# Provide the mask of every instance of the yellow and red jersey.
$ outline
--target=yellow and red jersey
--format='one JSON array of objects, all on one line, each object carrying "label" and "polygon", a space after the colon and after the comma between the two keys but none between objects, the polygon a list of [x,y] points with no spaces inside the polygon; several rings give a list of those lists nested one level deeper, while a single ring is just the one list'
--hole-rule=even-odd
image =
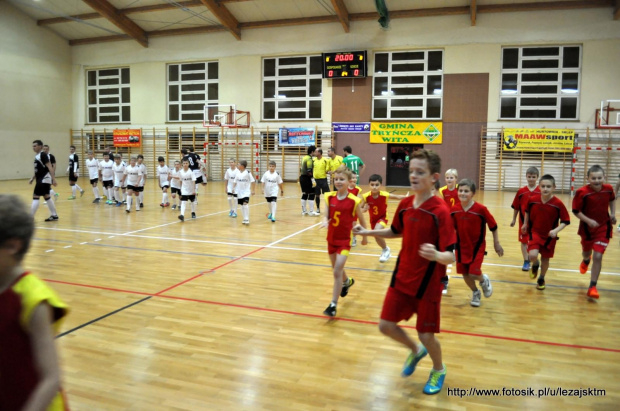
[{"label": "yellow and red jersey", "polygon": [[387,203],[390,193],[385,191],[380,191],[376,199],[372,194],[372,192],[368,192],[363,194],[363,199],[368,205],[368,210],[370,218],[370,227],[373,228],[378,221],[383,220],[387,223]]},{"label": "yellow and red jersey", "polygon": [[455,206],[454,205],[459,203],[458,194],[458,184],[456,184],[454,189],[450,190],[447,185],[440,188],[439,191],[441,194],[449,209],[450,209]]},{"label": "yellow and red jersey", "polygon": [[325,194],[325,200],[329,208],[328,222],[329,221],[327,237],[328,243],[337,246],[343,246],[351,243],[351,232],[353,225],[357,218],[356,209],[362,200],[350,193],[343,199],[338,198],[337,192],[330,192]]}]

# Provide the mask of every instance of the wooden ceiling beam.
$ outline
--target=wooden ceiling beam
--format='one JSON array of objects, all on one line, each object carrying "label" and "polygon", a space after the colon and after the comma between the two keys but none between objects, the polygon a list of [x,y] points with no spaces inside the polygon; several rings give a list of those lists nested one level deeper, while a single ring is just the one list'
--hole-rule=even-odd
[{"label": "wooden ceiling beam", "polygon": [[349,14],[345,4],[343,0],[330,0],[342,25],[345,32],[348,33],[350,32],[349,18]]},{"label": "wooden ceiling beam", "polygon": [[478,13],[493,13],[512,12],[535,11],[545,11],[566,10],[592,8],[602,8],[611,7],[612,5],[611,0],[592,0],[588,1],[564,1],[552,2],[530,3],[495,4],[483,5],[478,5]]},{"label": "wooden ceiling beam", "polygon": [[145,31],[134,22],[127,17],[119,13],[115,7],[106,0],[81,0],[115,25],[145,48],[148,47],[148,37]]},{"label": "wooden ceiling beam", "polygon": [[476,0],[471,0],[470,5],[470,10],[471,24],[472,26],[476,26],[476,19],[477,7]]},{"label": "wooden ceiling beam", "polygon": [[241,40],[241,31],[239,27],[239,23],[229,10],[225,6],[225,5],[215,0],[201,0],[204,6],[206,6],[211,12],[220,22],[222,25],[226,27],[237,40]]}]

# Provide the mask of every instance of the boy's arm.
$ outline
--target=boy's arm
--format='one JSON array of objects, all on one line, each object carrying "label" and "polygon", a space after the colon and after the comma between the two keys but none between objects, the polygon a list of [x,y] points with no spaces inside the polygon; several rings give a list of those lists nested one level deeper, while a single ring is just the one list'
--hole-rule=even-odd
[{"label": "boy's arm", "polygon": [[455,262],[455,256],[453,250],[448,250],[443,252],[439,252],[433,244],[426,243],[421,245],[418,252],[420,256],[430,261],[435,261],[443,265],[451,264]]},{"label": "boy's arm", "polygon": [[35,308],[31,318],[28,331],[30,335],[32,343],[32,349],[34,356],[34,364],[39,376],[39,381],[23,409],[26,410],[46,410],[60,389],[60,374],[56,350],[51,323],[52,313],[50,307],[47,303],[42,303]]},{"label": "boy's arm", "polygon": [[580,211],[578,210],[573,210],[573,214],[581,221],[586,224],[591,228],[595,228],[599,226],[598,222],[595,221],[595,220],[588,217]]},{"label": "boy's arm", "polygon": [[615,200],[611,200],[613,201],[610,201],[609,210],[610,208],[610,216],[611,222],[614,226],[617,222],[617,220],[615,214],[615,205],[616,201]]},{"label": "boy's arm", "polygon": [[54,169],[51,163],[51,162],[47,161],[49,162],[45,164],[51,176],[52,180],[52,184],[53,186],[57,186],[57,182],[56,182]]},{"label": "boy's arm", "polygon": [[283,183],[279,183],[278,185],[279,185],[281,195],[284,195],[283,187]]},{"label": "boy's arm", "polygon": [[497,227],[496,228],[496,229],[492,231],[493,238],[494,244],[494,248],[498,256],[502,257],[504,253],[504,251],[500,244],[499,239]]},{"label": "boy's arm", "polygon": [[252,182],[250,183],[251,195],[255,195],[255,182]]},{"label": "boy's arm", "polygon": [[402,233],[396,233],[390,228],[392,227],[387,227],[381,230],[370,230],[365,228],[360,225],[356,225],[353,229],[354,234],[368,236],[386,238],[395,238],[402,237]]},{"label": "boy's arm", "polygon": [[529,213],[527,210],[525,213],[524,220],[521,231],[524,234],[526,234],[529,223]]},{"label": "boy's arm", "polygon": [[557,234],[565,228],[568,224],[565,222],[561,222],[558,227],[557,227],[549,232],[549,236],[552,238],[558,237],[557,236]]},{"label": "boy's arm", "polygon": [[[364,214],[361,207],[361,203],[356,206],[356,213],[358,217],[361,228],[362,227],[366,229],[368,227],[367,226]],[[367,236],[363,236],[362,243],[362,245],[366,245],[368,243]]]},{"label": "boy's arm", "polygon": [[516,223],[516,219],[519,212],[519,210],[518,209],[514,209],[513,212],[513,216],[512,220],[510,224],[511,227],[514,227]]},{"label": "boy's arm", "polygon": [[397,200],[401,200],[409,196],[409,192],[408,191],[406,195],[401,195],[390,193],[390,197],[388,198],[392,199],[392,198]]}]

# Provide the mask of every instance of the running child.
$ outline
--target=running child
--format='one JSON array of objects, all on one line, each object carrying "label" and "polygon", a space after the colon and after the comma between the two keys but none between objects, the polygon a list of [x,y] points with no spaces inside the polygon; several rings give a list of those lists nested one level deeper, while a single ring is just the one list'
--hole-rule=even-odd
[{"label": "running child", "polygon": [[605,174],[603,168],[598,165],[593,165],[587,172],[588,184],[576,191],[572,204],[572,212],[580,221],[578,232],[581,238],[583,260],[580,265],[579,270],[581,274],[585,274],[592,259],[591,279],[587,294],[589,298],[599,299],[599,294],[596,287],[601,270],[603,255],[612,237],[613,229],[617,221],[615,215],[615,201],[616,197],[611,184],[605,184]]},{"label": "running child", "polygon": [[76,198],[76,194],[78,189],[83,197],[84,191],[77,183],[79,175],[79,156],[75,153],[76,149],[75,146],[71,145],[70,148],[69,163],[67,171],[69,174],[69,183],[71,187],[72,193],[71,197],[69,197],[69,200],[72,200]]},{"label": "running child", "polygon": [[238,204],[241,206],[243,218],[243,224],[249,225],[249,206],[250,196],[255,195],[254,184],[255,180],[251,173],[246,169],[247,165],[247,160],[241,160],[238,164],[238,172],[235,178],[235,182],[233,188],[234,192],[237,194]]},{"label": "running child", "polygon": [[196,176],[193,171],[189,167],[189,161],[186,159],[182,161],[183,169],[179,173],[179,177],[181,184],[180,213],[178,217],[183,223],[185,219],[186,203],[190,201],[191,207],[191,215],[192,219],[196,219],[196,205],[195,200],[196,196],[195,192],[196,186]]},{"label": "running child", "polygon": [[125,167],[123,180],[121,185],[126,185],[127,189],[127,203],[126,212],[130,213],[132,201],[132,197],[135,196],[136,206],[136,212],[140,211],[139,191],[135,188],[139,187],[140,183],[144,178],[141,167],[138,166],[136,157],[130,157],[130,165]]},{"label": "running child", "polygon": [[[325,193],[325,217],[320,227],[328,227],[327,238],[328,253],[333,270],[334,281],[333,286],[332,301],[324,311],[323,314],[330,317],[336,317],[337,305],[339,296],[344,297],[348,294],[350,287],[354,285],[354,279],[347,276],[344,269],[351,246],[353,224],[358,217],[361,225],[366,229],[366,222],[361,207],[361,199],[348,192],[348,183],[352,178],[352,173],[346,166],[342,165],[333,174],[336,192]],[[363,237],[362,245],[367,243],[366,237]]]},{"label": "running child", "polygon": [[263,185],[262,190],[268,205],[269,211],[268,219],[275,223],[276,219],[276,215],[278,192],[280,190],[280,195],[284,195],[283,188],[283,181],[280,175],[276,170],[276,161],[269,161],[269,170],[265,172],[261,180]]},{"label": "running child", "polygon": [[22,268],[23,260],[28,250],[34,231],[34,221],[24,205],[15,195],[0,195],[0,308],[0,322],[2,331],[0,337],[0,407],[4,410],[61,410],[68,409],[64,398],[54,336],[59,333],[61,320],[67,315],[68,307],[46,283]]},{"label": "running child", "polygon": [[124,183],[125,179],[125,172],[126,166],[124,162],[122,162],[122,158],[119,153],[115,156],[113,168],[114,174],[114,199],[116,202],[116,206],[119,207],[123,205],[123,197],[122,192],[125,187]]},{"label": "running child", "polygon": [[458,188],[457,179],[458,181],[458,171],[453,168],[446,171],[445,176],[446,185],[440,188],[439,192],[441,196],[444,200],[450,209],[459,203]]},{"label": "running child", "polygon": [[177,194],[179,197],[179,205],[180,207],[181,185],[180,175],[181,167],[181,162],[177,160],[174,163],[174,169],[169,173],[169,178],[171,189],[172,205],[171,209],[174,210],[177,208]]},{"label": "running child", "polygon": [[[530,278],[535,280],[540,266],[541,271],[537,283],[537,290],[545,290],[545,276],[549,267],[550,260],[553,256],[558,233],[570,224],[570,217],[567,210],[562,201],[553,195],[555,187],[555,180],[550,174],[541,176],[539,184],[541,193],[530,196],[527,206],[521,233],[528,234],[528,252],[531,265]],[[537,259],[540,253],[541,262]]]},{"label": "running child", "polygon": [[489,278],[486,274],[482,274],[481,267],[486,251],[486,226],[492,232],[495,252],[501,257],[505,253],[499,242],[499,240],[496,221],[486,207],[473,199],[476,192],[476,185],[471,179],[464,179],[459,182],[458,187],[459,202],[451,210],[451,215],[456,231],[457,238],[456,249],[456,268],[458,274],[462,274],[465,282],[473,292],[470,306],[480,307],[481,294],[476,285],[477,280],[480,284],[484,297],[488,298],[492,295],[493,289]]},{"label": "running child", "polygon": [[523,261],[522,271],[530,271],[530,263],[527,249],[528,239],[528,235],[522,232],[522,227],[530,196],[536,194],[540,194],[540,189],[537,184],[539,174],[539,170],[535,167],[529,167],[526,171],[526,175],[527,185],[518,190],[514,198],[511,206],[513,209],[513,218],[510,224],[511,228],[515,226],[517,215],[519,215],[519,223],[518,238],[524,262]]},{"label": "running child", "polygon": [[[436,337],[440,330],[440,305],[442,293],[441,277],[445,275],[447,265],[455,262],[454,249],[456,237],[452,220],[448,209],[444,201],[431,193],[434,182],[440,178],[441,158],[431,150],[421,149],[412,153],[409,165],[409,177],[413,195],[401,200],[390,228],[379,230],[365,230],[357,227],[353,230],[358,234],[387,238],[403,237],[402,246],[392,279],[384,301],[379,328],[382,333],[409,348],[410,352],[402,371],[403,376],[410,376],[422,358],[429,354],[433,363],[429,378],[423,390],[424,394],[437,394],[442,390],[447,368],[443,364],[441,347]],[[417,312],[416,328],[421,344],[416,344],[398,323],[411,318]]]},{"label": "running child", "polygon": [[137,191],[139,194],[139,198],[140,208],[144,207],[143,201],[144,195],[144,188],[148,175],[148,171],[146,166],[143,162],[144,158],[142,154],[137,156],[137,161],[136,165],[141,168],[142,174],[142,179],[138,186],[136,186],[134,191]]},{"label": "running child", "polygon": [[168,201],[168,190],[170,183],[169,184],[170,169],[165,163],[164,157],[160,156],[158,159],[158,164],[156,172],[159,178],[158,180],[159,186],[162,191],[162,201],[160,204],[161,208],[170,206],[170,203]]},{"label": "running child", "polygon": [[88,158],[85,162],[86,166],[88,170],[90,182],[93,190],[94,198],[93,203],[99,203],[101,199],[99,192],[98,186],[99,176],[99,162],[94,156],[93,151],[89,150],[87,153]]},{"label": "running child", "polygon": [[238,170],[236,164],[236,160],[233,158],[229,158],[229,168],[226,172],[224,178],[227,182],[226,188],[227,194],[228,203],[230,208],[229,217],[236,218],[237,216],[236,209],[237,211],[237,196],[233,188],[235,184],[235,180]]},{"label": "running child", "polygon": [[[377,174],[372,174],[369,178],[370,191],[362,195],[362,210],[369,212],[371,230],[379,230],[387,227],[388,220],[387,215],[387,202],[389,198],[401,200],[407,196],[405,195],[390,194],[389,192],[381,190],[382,186],[382,177]],[[391,251],[382,237],[375,237],[377,244],[381,247],[382,251],[379,262],[386,262],[391,255]]]},{"label": "running child", "polygon": [[[361,199],[361,195],[360,194],[362,190],[357,184],[359,178],[357,174],[353,171],[351,171],[351,175],[352,175],[351,179],[348,181],[348,185],[347,188],[348,192]],[[352,241],[351,245],[352,247],[356,247],[357,246],[357,242],[355,233],[353,233]],[[357,220],[357,215],[355,218],[355,223]]]},{"label": "running child", "polygon": [[108,153],[104,153],[104,158],[99,164],[99,179],[102,181],[104,194],[107,198],[106,204],[112,204],[116,203],[112,200],[114,197],[113,191],[114,183],[114,173],[113,168],[114,162],[110,158]]}]

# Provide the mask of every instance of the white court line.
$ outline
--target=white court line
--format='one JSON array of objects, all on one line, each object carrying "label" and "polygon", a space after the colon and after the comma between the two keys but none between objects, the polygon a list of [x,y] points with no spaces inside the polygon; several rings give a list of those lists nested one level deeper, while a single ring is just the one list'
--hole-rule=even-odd
[{"label": "white court line", "polygon": [[53,250],[55,249],[51,249],[44,251],[47,253],[55,251]]},{"label": "white court line", "polygon": [[63,247],[65,248],[65,249],[73,247],[70,245],[68,246]]}]

